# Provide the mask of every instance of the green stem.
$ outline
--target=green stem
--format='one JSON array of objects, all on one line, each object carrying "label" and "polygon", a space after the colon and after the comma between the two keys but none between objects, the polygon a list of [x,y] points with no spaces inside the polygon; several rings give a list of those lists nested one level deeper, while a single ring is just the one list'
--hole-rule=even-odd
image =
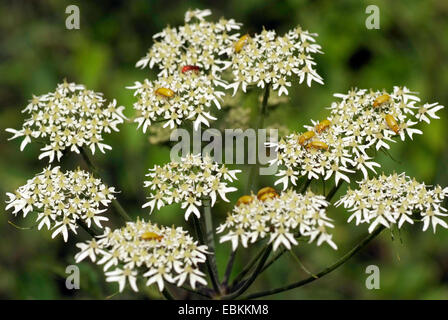
[{"label": "green stem", "polygon": [[333,186],[333,188],[331,189],[326,197],[326,200],[329,201],[331,200],[343,183],[341,180],[337,185]]},{"label": "green stem", "polygon": [[161,292],[163,296],[164,296],[166,300],[175,300],[174,298],[168,290],[167,288],[163,288],[165,289]]},{"label": "green stem", "polygon": [[78,219],[76,223],[90,235],[94,238],[95,237],[102,234],[101,230],[99,229],[92,223],[90,228],[87,226],[85,222],[80,219]]},{"label": "green stem", "polygon": [[271,87],[270,83],[268,83],[265,88],[265,89],[262,102],[260,109],[260,113],[258,119],[257,125],[255,129],[257,129],[262,128],[264,124],[264,120],[267,114],[267,105],[270,93],[270,87]]},{"label": "green stem", "polygon": [[[282,247],[277,254],[268,261],[265,265],[261,271],[262,272],[263,272],[267,269],[281,257],[287,250],[283,245]],[[298,234],[295,235],[295,237],[297,240],[301,238],[302,237],[299,232]]]},{"label": "green stem", "polygon": [[180,288],[188,292],[199,295],[204,297],[211,298],[211,296],[210,295],[200,291],[199,290],[197,291],[194,290],[185,286],[184,286],[180,287]]},{"label": "green stem", "polygon": [[211,209],[210,198],[205,198],[207,199],[203,199],[203,210],[205,225],[205,231],[206,243],[208,247],[208,251],[210,252],[210,262],[212,269],[213,274],[215,279],[219,284],[219,279],[216,261],[215,243],[213,223]]},{"label": "green stem", "polygon": [[[95,174],[101,177],[99,171],[93,163],[84,148],[81,147],[80,150],[81,155],[83,159],[87,165],[90,171],[91,171]],[[112,201],[112,205],[113,205],[117,213],[126,221],[130,221],[132,220],[130,217],[118,201],[119,200],[113,199]]]},{"label": "green stem", "polygon": [[[263,272],[268,268],[284,254],[287,250],[283,247],[280,252],[275,255],[264,267],[261,271],[262,272]],[[329,192],[326,198],[327,201],[331,201],[331,200],[336,193],[338,189],[339,189],[343,182],[342,182],[337,185],[338,186],[335,185]],[[301,193],[303,193],[307,188],[311,182],[311,181],[312,180],[308,179],[307,180],[302,188]]]},{"label": "green stem", "polygon": [[363,248],[386,228],[383,226],[379,226],[374,232],[370,234],[366,237],[358,244],[333,264],[315,275],[289,285],[274,289],[251,294],[248,295],[242,298],[245,299],[253,299],[267,296],[297,288],[321,278],[326,275],[333,271],[342,265]]},{"label": "green stem", "polygon": [[[218,282],[215,276],[212,265],[211,260],[210,254],[207,254],[206,265],[212,284],[213,288],[216,293],[219,293],[219,287]],[[200,227],[200,222],[198,218],[194,215],[193,216],[193,221],[196,234],[201,245],[205,244],[201,226]]]},{"label": "green stem", "polygon": [[112,204],[117,212],[123,219],[123,220],[127,221],[131,221],[132,220],[131,218],[124,209],[118,201],[119,200],[113,199],[112,202]]},{"label": "green stem", "polygon": [[235,288],[244,277],[252,268],[256,263],[262,255],[265,250],[266,250],[266,246],[262,248],[261,248],[259,252],[256,255],[246,266],[236,277],[233,281],[231,287],[234,288]]},{"label": "green stem", "polygon": [[278,253],[267,262],[260,272],[262,273],[263,272],[267,269],[283,255],[287,250],[285,247],[282,247]]},{"label": "green stem", "polygon": [[305,193],[305,192],[311,183],[312,181],[312,179],[308,179],[307,177],[307,179],[303,185],[300,191],[301,194]]},{"label": "green stem", "polygon": [[[263,127],[265,118],[267,114],[267,108],[271,85],[268,83],[265,87],[262,103],[261,104],[257,122],[255,127],[255,131]],[[246,187],[245,194],[249,194],[250,190],[255,191],[254,189],[256,188],[258,175],[257,172],[259,168],[258,157],[257,157],[256,163],[251,166],[249,172],[248,179]],[[257,147],[258,150],[258,144]]]},{"label": "green stem", "polygon": [[298,264],[303,271],[309,275],[315,278],[317,278],[317,276],[315,275],[306,268],[306,267],[301,261],[298,257],[293,251],[294,250],[290,250],[289,252],[290,254]]},{"label": "green stem", "polygon": [[256,279],[261,272],[262,269],[272,250],[272,243],[265,248],[263,255],[260,260],[256,268],[248,280],[244,282],[244,284],[235,292],[231,294],[222,297],[222,299],[229,300],[235,299],[245,292],[252,284]]},{"label": "green stem", "polygon": [[98,174],[98,169],[94,165],[91,160],[87,153],[83,147],[80,147],[80,152],[83,159],[86,163],[88,167],[93,173]]},{"label": "green stem", "polygon": [[230,257],[228,262],[226,268],[222,285],[225,288],[227,288],[228,284],[232,271],[234,262],[236,255],[236,249],[230,253]]}]

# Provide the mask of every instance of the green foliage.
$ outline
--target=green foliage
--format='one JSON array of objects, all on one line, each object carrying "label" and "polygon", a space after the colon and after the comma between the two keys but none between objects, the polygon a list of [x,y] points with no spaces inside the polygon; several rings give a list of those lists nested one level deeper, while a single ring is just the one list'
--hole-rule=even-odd
[{"label": "green foliage", "polygon": [[[3,1],[0,5],[2,16],[0,20],[0,151],[0,201],[5,202],[5,192],[14,190],[46,165],[46,160],[37,161],[38,146],[32,145],[20,153],[18,140],[7,142],[6,127],[19,128],[23,120],[21,112],[31,95],[49,92],[64,78],[84,84],[90,89],[103,92],[108,99],[116,98],[120,104],[126,106],[125,115],[132,117],[133,92],[124,88],[148,76],[148,70],[134,69],[135,62],[144,55],[152,43],[152,35],[168,24],[175,25],[182,22],[184,12],[189,8],[208,8],[209,4],[203,0],[190,3],[182,1],[78,1],[81,13],[81,30],[65,29],[65,8],[71,2],[57,1]],[[326,54],[317,57],[318,72],[325,80],[324,87],[314,84],[312,88],[298,86],[291,88],[289,101],[272,111],[266,125],[281,123],[294,130],[328,113],[325,109],[334,100],[332,93],[348,91],[352,87],[391,90],[393,85],[404,85],[420,93],[421,100],[448,105],[448,37],[448,3],[444,0],[418,1],[334,1],[330,0],[248,1],[214,2],[213,17],[223,16],[245,22],[243,32],[258,32],[263,26],[283,32],[300,23],[305,29],[319,33],[318,42]],[[448,254],[446,248],[448,232],[441,230],[436,235],[409,228],[401,231],[403,244],[396,238],[392,242],[387,230],[355,258],[325,278],[298,289],[270,297],[278,299],[351,298],[362,299],[397,298],[408,299],[448,299]],[[65,267],[72,263],[77,249],[74,241],[64,245],[60,239],[52,240],[49,232],[16,229],[6,222],[10,220],[22,226],[29,226],[34,222],[15,218],[9,212],[0,217],[0,298],[39,299],[91,298],[102,299],[115,293],[116,285],[106,284],[100,270],[86,262],[81,264],[81,290],[73,293],[65,289]],[[105,141],[114,148],[105,155],[95,156],[95,162],[108,173],[107,182],[123,192],[118,197],[133,216],[149,217],[141,207],[146,197],[143,187],[144,174],[149,167],[169,160],[169,147],[150,145],[146,136],[129,123],[121,127],[120,133],[109,134]],[[446,108],[439,113],[442,119],[420,127],[425,134],[405,143],[396,143],[390,152],[398,162],[379,152],[378,159],[385,172],[405,172],[428,184],[448,185],[448,144],[448,112]],[[318,271],[335,260],[367,232],[364,227],[355,228],[346,223],[347,212],[331,207],[329,216],[336,220],[334,238],[340,248],[336,252],[329,248],[301,245],[295,251],[311,272]],[[286,254],[257,280],[252,290],[276,287],[309,276]],[[169,206],[152,216],[155,221],[170,225],[185,223],[177,206]],[[381,272],[381,290],[366,290],[365,285],[365,268],[371,264],[379,265]],[[381,30],[365,29],[365,7],[370,4],[377,4],[381,11]],[[218,246],[217,251],[221,275],[230,250],[228,244]],[[158,298],[156,291],[150,289],[140,295],[127,292],[112,298]],[[235,273],[242,268],[249,258],[244,248],[237,257]],[[82,160],[75,155],[69,155],[64,165],[75,166]],[[246,98],[245,107],[250,107],[255,99]],[[88,238],[87,234],[80,230],[80,238]],[[228,208],[222,204],[217,210]],[[335,197],[344,193],[342,188]],[[251,94],[260,94],[255,89]]]}]

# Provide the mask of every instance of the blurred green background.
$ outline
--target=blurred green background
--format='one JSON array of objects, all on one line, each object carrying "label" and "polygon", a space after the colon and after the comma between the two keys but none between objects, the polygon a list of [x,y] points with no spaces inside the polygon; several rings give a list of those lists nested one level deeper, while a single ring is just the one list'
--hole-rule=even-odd
[{"label": "blurred green background", "polygon": [[[312,119],[324,118],[335,93],[348,91],[352,87],[391,90],[393,85],[404,85],[419,93],[423,102],[438,102],[448,106],[448,2],[444,0],[370,1],[297,0],[279,1],[235,0],[206,2],[202,1],[37,1],[16,0],[0,2],[0,202],[5,203],[5,192],[14,190],[47,166],[46,160],[38,161],[39,147],[34,144],[29,145],[23,153],[19,151],[20,140],[9,141],[5,128],[20,128],[24,118],[20,112],[34,93],[38,95],[52,91],[63,78],[84,84],[89,88],[104,93],[107,99],[116,98],[120,105],[126,106],[126,116],[132,116],[133,91],[124,89],[135,81],[154,76],[148,69],[138,70],[133,67],[152,44],[152,35],[168,25],[174,26],[182,23],[185,11],[190,8],[211,8],[215,19],[224,16],[244,23],[242,32],[257,32],[264,26],[282,33],[298,24],[319,35],[318,42],[326,54],[317,56],[318,70],[326,85],[298,86],[290,90],[289,100],[272,111],[267,124],[281,123],[291,130],[299,129]],[[448,231],[440,229],[435,236],[431,231],[422,234],[419,226],[403,228],[400,240],[386,231],[362,252],[335,272],[313,283],[295,290],[269,297],[279,299],[448,299]],[[82,230],[65,245],[60,237],[52,241],[50,233],[34,230],[19,230],[8,224],[8,219],[21,226],[32,226],[32,219],[14,219],[10,212],[0,216],[0,299],[103,299],[117,291],[117,285],[105,283],[101,269],[87,262],[81,263],[81,290],[65,290],[65,267],[73,262],[76,241],[87,239],[88,235]],[[150,144],[148,135],[136,130],[136,125],[128,123],[120,127],[120,132],[104,136],[113,149],[105,155],[95,155],[95,163],[105,171],[107,182],[122,191],[118,198],[133,216],[149,217],[141,207],[145,200],[144,177],[146,169],[169,160],[169,147]],[[396,160],[381,154],[377,155],[385,172],[403,172],[429,184],[448,185],[448,113],[446,108],[439,113],[442,119],[420,126],[425,134],[392,146],[391,153]],[[316,272],[334,261],[357,242],[366,233],[367,227],[346,224],[347,213],[331,207],[329,215],[337,221],[333,237],[340,250],[303,244],[295,251],[309,270]],[[251,291],[276,287],[307,277],[290,256],[285,256],[257,280]],[[185,225],[179,207],[169,206],[150,218],[161,223]],[[65,25],[65,8],[70,4],[78,4],[81,14],[81,30],[66,30]],[[365,8],[370,4],[379,5],[381,16],[379,31],[365,28]],[[366,290],[366,267],[372,264],[378,265],[381,272],[381,290]],[[157,298],[156,290],[151,289],[145,294],[134,294],[128,290],[112,298]],[[218,245],[218,262],[222,273],[229,252],[229,244]],[[83,163],[77,155],[65,156],[61,166],[71,168]],[[222,221],[229,206],[221,202],[215,211],[216,222]],[[239,251],[235,272],[247,262],[249,249]],[[240,107],[256,110],[255,99],[245,99]],[[248,94],[255,97],[260,93],[255,90]],[[234,193],[232,202],[241,194]]]}]

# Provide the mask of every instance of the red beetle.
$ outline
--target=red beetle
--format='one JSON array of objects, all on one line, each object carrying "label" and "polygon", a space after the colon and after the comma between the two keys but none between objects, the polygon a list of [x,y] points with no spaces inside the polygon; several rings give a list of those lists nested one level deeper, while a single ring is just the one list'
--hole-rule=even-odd
[{"label": "red beetle", "polygon": [[189,71],[199,72],[200,68],[199,66],[189,65],[187,65],[183,67],[181,71],[183,73],[185,73]]}]

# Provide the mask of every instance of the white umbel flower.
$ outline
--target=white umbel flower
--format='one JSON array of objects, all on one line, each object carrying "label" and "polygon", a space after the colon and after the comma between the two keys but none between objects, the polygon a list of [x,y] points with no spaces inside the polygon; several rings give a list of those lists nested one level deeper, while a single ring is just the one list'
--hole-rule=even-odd
[{"label": "white umbel flower", "polygon": [[153,122],[165,122],[163,126],[173,128],[178,126],[187,119],[193,121],[196,129],[202,124],[209,126],[209,120],[217,120],[210,112],[213,108],[220,109],[222,97],[226,94],[216,87],[214,81],[216,80],[213,75],[206,75],[201,72],[192,72],[176,74],[168,77],[162,77],[155,81],[150,81],[146,79],[141,83],[135,81],[135,85],[127,88],[136,90],[134,94],[139,100],[133,105],[137,112],[135,120],[139,128],[142,127],[144,134]]},{"label": "white umbel flower", "polygon": [[105,233],[87,242],[76,244],[80,249],[79,253],[74,256],[77,263],[87,258],[96,263],[103,266],[107,282],[117,282],[119,286],[119,292],[123,291],[127,282],[134,291],[138,291],[137,280],[139,276],[144,277],[147,286],[157,284],[160,291],[164,289],[165,283],[170,283],[181,287],[187,279],[191,287],[195,289],[197,284],[206,285],[205,274],[199,270],[199,265],[206,261],[207,246],[198,244],[188,233],[180,227],[171,227],[160,226],[154,223],[139,220],[135,222],[128,222],[124,228],[113,230],[106,228]]},{"label": "white umbel flower", "polygon": [[230,54],[231,46],[238,38],[238,34],[232,32],[239,29],[241,24],[232,19],[221,18],[218,22],[210,22],[203,19],[211,14],[210,10],[197,10],[188,11],[185,15],[185,25],[181,26],[177,28],[167,27],[162,31],[154,35],[155,43],[149,50],[146,56],[142,58],[137,62],[136,67],[144,68],[148,66],[151,68],[157,67],[161,72],[157,75],[165,77],[181,72],[182,68],[189,65],[198,66],[205,74],[212,74],[220,79],[221,71],[229,67],[230,63],[224,54]]},{"label": "white umbel flower", "polygon": [[338,248],[332,240],[332,235],[328,233],[328,229],[334,227],[325,211],[328,204],[324,196],[317,195],[309,190],[303,195],[291,189],[278,195],[274,191],[262,193],[264,189],[273,189],[268,187],[260,190],[257,195],[242,196],[224,223],[217,228],[218,233],[225,233],[220,239],[220,243],[228,241],[232,242],[232,249],[235,250],[241,242],[244,248],[260,239],[269,238],[269,243],[273,243],[274,252],[281,244],[289,250],[292,245],[298,245],[297,236],[309,237],[309,243],[317,239],[317,246],[325,242],[335,249]]},{"label": "white umbel flower", "polygon": [[335,97],[341,98],[341,101],[334,103],[330,106],[331,116],[335,121],[339,127],[339,131],[344,131],[345,135],[344,139],[355,145],[358,150],[374,145],[376,150],[383,148],[390,149],[389,143],[394,142],[393,138],[398,135],[403,142],[408,136],[411,140],[414,134],[422,134],[422,131],[413,127],[418,123],[424,121],[430,123],[430,118],[439,119],[435,112],[445,108],[437,103],[420,105],[420,99],[415,93],[410,91],[408,88],[395,86],[392,92],[377,91],[362,89],[355,89],[351,90],[346,94],[335,94]]},{"label": "white umbel flower", "polygon": [[323,84],[323,80],[314,69],[315,63],[313,55],[317,53],[322,53],[321,48],[315,41],[316,34],[303,31],[300,26],[281,36],[277,36],[275,31],[271,31],[263,30],[260,34],[256,34],[252,37],[245,35],[237,42],[233,46],[230,51],[232,52],[232,71],[234,78],[229,87],[233,89],[235,94],[240,86],[245,93],[247,86],[254,85],[258,87],[264,88],[267,84],[271,84],[273,89],[280,95],[284,94],[288,96],[288,88],[291,87],[295,76],[300,84],[305,81],[309,87],[313,81]]},{"label": "white umbel flower", "polygon": [[65,242],[67,242],[70,231],[76,234],[78,220],[82,220],[89,228],[93,224],[102,229],[101,223],[109,220],[103,214],[112,200],[116,198],[113,194],[117,192],[112,187],[108,187],[102,183],[100,179],[95,178],[87,172],[80,170],[62,172],[59,167],[47,167],[44,171],[28,181],[26,185],[22,186],[14,193],[6,193],[9,198],[7,202],[6,210],[13,209],[13,214],[16,215],[21,212],[24,218],[29,214],[35,215],[39,230],[44,226],[53,231],[52,239],[61,233]]},{"label": "white umbel flower", "polygon": [[405,87],[394,87],[393,92],[388,94],[380,91],[351,90],[346,94],[334,94],[343,101],[333,103],[330,107],[331,113],[324,121],[311,121],[312,125],[304,126],[307,131],[288,135],[277,143],[269,143],[277,152],[277,158],[270,162],[280,166],[279,177],[275,184],[282,183],[285,190],[291,182],[294,186],[299,177],[305,176],[309,179],[317,179],[322,177],[326,180],[334,176],[336,185],[342,180],[350,182],[349,174],[360,171],[366,180],[369,176],[369,171],[375,172],[375,167],[380,167],[379,163],[373,161],[373,150],[390,149],[390,144],[395,142],[394,137],[398,137],[403,141],[408,137],[412,139],[413,134],[422,134],[421,130],[415,128],[414,125],[422,121],[429,121],[429,117],[438,119],[435,113],[444,107],[437,104],[426,104],[422,107],[415,105],[421,100]]},{"label": "white umbel flower", "polygon": [[420,183],[402,173],[397,175],[396,173],[388,176],[383,174],[377,178],[373,178],[361,181],[358,189],[354,190],[350,189],[336,202],[336,206],[342,205],[352,213],[348,221],[355,219],[357,225],[363,223],[370,224],[368,232],[372,232],[378,225],[382,225],[388,228],[395,224],[400,228],[406,223],[414,224],[414,221],[423,222],[423,231],[426,231],[431,224],[435,233],[437,225],[439,225],[444,228],[448,228],[447,222],[442,217],[448,216],[446,208],[442,207],[443,202],[448,196],[448,188],[443,188],[437,185],[433,188],[429,189],[424,183]]},{"label": "white umbel flower", "polygon": [[144,204],[143,208],[150,207],[151,211],[173,203],[181,203],[182,209],[185,209],[185,220],[188,220],[191,213],[200,218],[200,213],[199,207],[202,206],[204,199],[210,199],[211,205],[213,207],[218,197],[225,201],[229,201],[225,194],[238,190],[234,187],[228,187],[226,183],[236,180],[236,174],[242,170],[228,170],[225,165],[221,165],[215,162],[209,156],[193,155],[191,154],[183,158],[178,162],[171,162],[163,166],[156,166],[146,175],[151,179],[144,182],[144,186],[148,188],[153,193],[147,198],[151,200]]},{"label": "white umbel flower", "polygon": [[93,154],[97,148],[103,153],[112,148],[103,142],[103,132],[108,133],[112,131],[119,131],[117,126],[124,122],[123,106],[117,106],[116,99],[106,105],[106,101],[101,94],[87,89],[82,85],[69,82],[65,81],[58,85],[54,92],[34,97],[22,112],[31,116],[25,120],[22,129],[18,130],[9,128],[5,130],[15,135],[11,139],[24,137],[20,147],[21,152],[32,140],[38,140],[45,144],[38,159],[48,157],[51,164],[56,158],[59,162],[64,150],[68,149],[79,154],[79,148],[85,146],[89,148]]}]

